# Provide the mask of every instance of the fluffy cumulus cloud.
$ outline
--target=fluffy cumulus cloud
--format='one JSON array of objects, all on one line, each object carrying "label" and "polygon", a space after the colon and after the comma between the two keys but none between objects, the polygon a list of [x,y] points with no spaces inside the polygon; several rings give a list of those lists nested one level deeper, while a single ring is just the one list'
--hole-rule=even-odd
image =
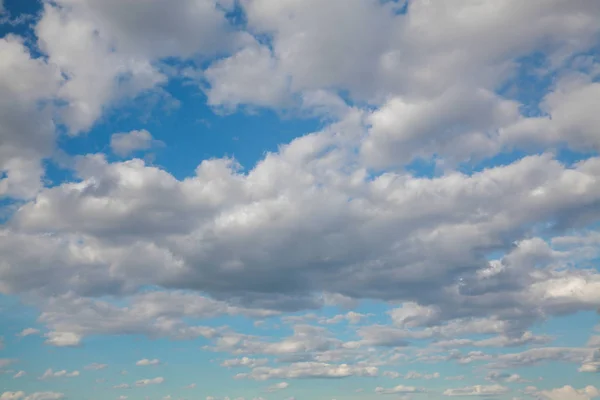
[{"label": "fluffy cumulus cloud", "polygon": [[596,387],[592,386],[588,386],[584,388],[580,389],[576,389],[569,385],[566,385],[565,387],[548,390],[540,391],[539,394],[543,399],[554,400],[564,399],[573,400],[589,400],[600,396],[600,391]]},{"label": "fluffy cumulus cloud", "polygon": [[[182,348],[214,358],[197,357],[199,372],[218,367],[221,373],[256,392],[220,398],[256,398],[266,391],[297,395],[292,379],[363,379],[365,392],[395,396],[514,397],[573,400],[600,397],[592,381],[600,370],[599,337],[589,319],[576,319],[586,334],[565,338],[554,322],[576,314],[590,316],[600,309],[600,233],[600,122],[597,106],[600,95],[600,2],[585,0],[407,0],[395,1],[361,0],[42,0],[30,15],[18,15],[20,8],[1,2],[0,79],[0,313],[3,318],[19,306],[35,317],[0,332],[7,354],[32,354],[24,346],[45,346],[54,363],[2,356],[0,370],[26,383],[34,373],[42,385],[72,385],[81,368],[96,377],[98,389],[143,391],[172,379],[161,371]],[[159,376],[118,383],[104,375],[116,361],[92,350],[105,340],[130,342],[119,361]],[[552,365],[554,377],[576,375],[583,388],[522,388],[534,380],[527,370]],[[9,386],[1,400],[49,400],[77,396],[55,392],[26,393]],[[61,371],[49,367],[74,359],[61,354],[85,354],[90,358]],[[179,346],[168,351],[144,345]],[[384,376],[386,384],[369,378]]]}]

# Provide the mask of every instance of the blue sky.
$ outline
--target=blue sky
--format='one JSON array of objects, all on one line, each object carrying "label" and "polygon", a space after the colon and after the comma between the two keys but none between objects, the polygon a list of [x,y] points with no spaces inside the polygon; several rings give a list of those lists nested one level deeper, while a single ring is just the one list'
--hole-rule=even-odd
[{"label": "blue sky", "polygon": [[0,0],[0,400],[264,400],[487,399],[588,400],[600,398],[600,155],[600,20],[600,2],[580,0],[403,0]]}]

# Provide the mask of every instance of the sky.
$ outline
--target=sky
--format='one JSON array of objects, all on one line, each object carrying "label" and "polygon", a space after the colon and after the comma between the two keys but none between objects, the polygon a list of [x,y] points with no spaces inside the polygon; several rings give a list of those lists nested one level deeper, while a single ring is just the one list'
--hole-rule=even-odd
[{"label": "sky", "polygon": [[0,0],[0,400],[518,400],[600,400],[600,1],[585,0]]}]

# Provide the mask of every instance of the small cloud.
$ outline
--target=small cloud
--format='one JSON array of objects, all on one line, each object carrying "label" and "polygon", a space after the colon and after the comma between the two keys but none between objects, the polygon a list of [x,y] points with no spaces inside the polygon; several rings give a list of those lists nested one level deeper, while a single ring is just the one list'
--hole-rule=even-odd
[{"label": "small cloud", "polygon": [[143,359],[136,362],[137,367],[138,366],[149,366],[161,364],[159,359]]},{"label": "small cloud", "polygon": [[289,383],[285,382],[281,382],[279,383],[278,383],[268,387],[266,390],[268,392],[274,392],[279,391],[285,389],[289,387]]},{"label": "small cloud", "polygon": [[442,393],[446,396],[491,396],[503,394],[507,393],[509,390],[508,388],[497,384],[493,385],[486,386],[482,385],[477,385],[460,388],[452,389],[447,389]]},{"label": "small cloud", "polygon": [[136,381],[135,385],[139,387],[147,386],[149,385],[160,384],[164,382],[164,378],[162,377],[155,377],[157,378],[148,379],[144,379]]},{"label": "small cloud", "polygon": [[586,362],[577,370],[580,372],[584,372],[595,373],[600,372],[600,362]]},{"label": "small cloud", "polygon": [[22,337],[24,337],[34,335],[38,335],[40,334],[40,330],[33,328],[26,328],[21,331],[21,332],[17,334],[17,336]]},{"label": "small cloud", "polygon": [[268,363],[268,359],[256,359],[245,357],[240,358],[224,360],[221,364],[221,366],[230,368],[237,367],[244,367],[253,368],[264,365]]},{"label": "small cloud", "polygon": [[458,376],[454,376],[446,377],[445,380],[456,381],[464,380],[465,378],[465,376],[464,375],[460,375]]},{"label": "small cloud", "polygon": [[81,343],[82,337],[78,334],[71,332],[50,332],[44,336],[48,339],[44,342],[47,344],[58,347],[78,347]]},{"label": "small cloud", "polygon": [[196,388],[197,384],[196,383],[192,383],[192,384],[185,386],[184,389],[192,389]]},{"label": "small cloud", "polygon": [[123,383],[121,384],[120,384],[113,386],[113,389],[128,389],[130,387],[129,384]]},{"label": "small cloud", "polygon": [[516,374],[512,374],[494,371],[494,372],[489,372],[485,379],[489,381],[496,382],[503,381],[509,383],[525,383],[529,381],[523,379],[520,375]]},{"label": "small cloud", "polygon": [[47,369],[44,373],[39,379],[43,380],[53,378],[72,377],[76,377],[80,375],[80,372],[76,370],[71,372],[64,370],[57,371],[53,371],[53,369]]},{"label": "small cloud", "polygon": [[99,370],[104,369],[108,366],[107,364],[93,363],[83,367],[87,370]]},{"label": "small cloud", "polygon": [[22,370],[18,371],[13,377],[15,379],[21,378],[22,377],[26,375],[26,372]]},{"label": "small cloud", "polygon": [[422,374],[417,372],[411,371],[404,376],[404,379],[422,379],[427,380],[440,378],[440,374],[436,372],[437,373],[429,374]]},{"label": "small cloud", "polygon": [[388,389],[381,387],[377,387],[374,391],[378,394],[401,394],[416,393],[420,393],[424,391],[424,390],[416,387],[410,386],[399,385],[392,388],[388,388]]},{"label": "small cloud", "polygon": [[163,146],[163,142],[153,139],[152,135],[146,130],[134,130],[127,133],[116,133],[111,136],[110,146],[113,153],[121,157],[125,157],[137,151],[148,150],[154,147]]}]

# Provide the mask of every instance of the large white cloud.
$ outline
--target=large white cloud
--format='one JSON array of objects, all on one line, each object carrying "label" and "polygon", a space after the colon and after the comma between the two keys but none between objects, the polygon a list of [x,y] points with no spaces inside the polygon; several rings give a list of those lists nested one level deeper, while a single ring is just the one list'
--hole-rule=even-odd
[{"label": "large white cloud", "polygon": [[398,13],[404,2],[383,2],[364,0],[319,2],[311,1],[243,0],[242,4],[247,14],[251,32],[267,34],[271,37],[275,56],[282,70],[291,77],[293,91],[327,88],[347,89],[357,98],[383,98],[391,93],[418,96],[440,94],[457,82],[470,82],[475,89],[480,85],[491,88],[509,74],[516,58],[541,48],[557,64],[567,55],[593,46],[599,28],[596,20],[591,16],[599,10],[597,5],[585,0],[572,2],[567,6],[560,0],[546,2],[536,1],[525,4],[515,0],[501,0],[492,5],[483,1],[454,0],[442,2],[409,1],[407,13]]},{"label": "large white cloud", "polygon": [[[331,291],[350,296],[430,302],[442,294],[462,303],[461,296],[479,294],[467,306],[471,309],[506,290],[527,289],[522,294],[504,299],[503,303],[537,301],[543,293],[554,308],[569,307],[570,301],[590,307],[598,304],[593,289],[598,278],[591,272],[552,272],[531,274],[509,258],[489,267],[480,254],[500,248],[509,249],[512,241],[520,239],[526,226],[543,224],[553,219],[561,229],[579,226],[583,220],[593,221],[600,196],[597,179],[600,163],[594,157],[569,169],[546,155],[529,157],[508,166],[492,168],[470,176],[456,173],[429,179],[389,173],[368,181],[362,169],[346,170],[344,148],[331,151],[327,157],[315,158],[321,148],[334,140],[330,132],[295,140],[279,154],[270,155],[246,175],[237,174],[228,160],[207,160],[198,167],[196,176],[180,181],[161,169],[146,166],[139,160],[110,164],[100,156],[83,157],[77,165],[81,183],[69,183],[42,192],[36,200],[20,208],[12,221],[13,228],[2,235],[7,263],[3,271],[5,291],[22,291],[42,285],[32,281],[41,277],[19,278],[19,269],[10,266],[26,263],[18,247],[34,239],[40,255],[30,252],[25,256],[43,271],[55,270],[56,277],[83,262],[90,264],[88,275],[79,275],[76,283],[50,277],[43,283],[55,289],[84,292],[125,290],[129,285],[154,284],[201,289],[215,295],[243,296],[260,304],[262,294],[309,295],[313,292]],[[567,282],[580,286],[583,291],[559,293],[551,287]],[[48,245],[61,250],[54,253],[61,263],[43,256]],[[447,291],[428,291],[435,281],[447,286]],[[454,293],[459,276],[467,277]]]},{"label": "large white cloud", "polygon": [[48,55],[49,63],[58,66],[67,79],[57,96],[68,103],[63,107],[62,118],[73,134],[88,130],[103,114],[105,110],[120,102],[140,95],[165,83],[168,79],[158,64],[166,57],[175,57],[184,59],[214,55],[235,49],[238,42],[244,43],[246,35],[236,33],[225,18],[226,3],[209,0],[187,0],[174,3],[165,0],[135,1],[60,0],[43,2],[44,8],[40,19],[35,28],[41,50]]},{"label": "large white cloud", "polygon": [[[453,325],[409,333],[400,328],[387,328],[388,339],[365,336],[372,344],[401,343],[412,337],[450,337],[454,335],[477,333],[509,335],[481,345],[509,345],[541,340],[523,332],[529,324],[545,316],[598,308],[600,277],[593,271],[552,269],[577,253],[576,249],[554,250],[542,240],[527,240],[510,250],[529,224],[539,229],[552,218],[554,231],[577,226],[595,217],[599,199],[598,160],[593,158],[569,168],[552,159],[550,155],[528,157],[512,165],[494,168],[470,175],[451,173],[438,178],[415,178],[406,174],[386,174],[369,181],[360,170],[345,171],[345,148],[334,149],[325,157],[316,157],[320,147],[335,140],[330,130],[294,141],[279,154],[272,154],[246,175],[235,173],[229,160],[207,160],[199,166],[196,176],[180,181],[164,171],[145,165],[139,160],[110,164],[100,156],[83,157],[78,164],[81,183],[68,183],[42,192],[35,201],[20,207],[0,242],[6,262],[0,271],[3,292],[106,294],[132,292],[143,285],[204,290],[216,298],[238,299],[248,306],[264,309],[295,310],[323,305],[319,293],[331,292],[353,297],[418,302],[414,311],[393,311],[392,316],[399,321],[408,320],[419,325],[458,319]],[[481,255],[500,248],[510,252],[504,259],[488,264]],[[72,312],[61,314],[45,313],[42,320],[57,325],[54,315],[77,316]],[[487,316],[490,320],[468,322],[468,318]],[[218,312],[230,312],[228,308],[216,301]],[[88,265],[85,273],[71,274],[82,265]],[[34,251],[20,251],[34,241]],[[35,274],[21,265],[30,265],[40,272]],[[82,301],[64,303],[71,308]],[[97,307],[100,303],[89,302],[87,307]],[[122,316],[129,323],[138,319]]]}]

